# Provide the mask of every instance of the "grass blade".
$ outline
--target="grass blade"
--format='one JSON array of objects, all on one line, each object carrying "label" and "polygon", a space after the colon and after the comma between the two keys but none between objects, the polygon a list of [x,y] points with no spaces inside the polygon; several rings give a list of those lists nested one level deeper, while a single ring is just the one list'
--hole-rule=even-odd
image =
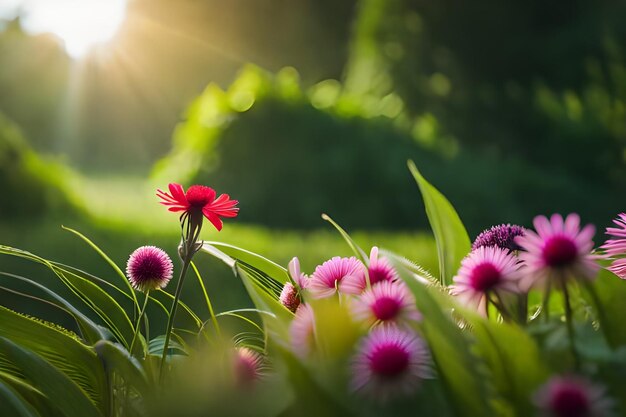
[{"label": "grass blade", "polygon": [[125,274],[109,256],[103,251],[93,242],[83,234],[71,228],[62,225],[62,229],[70,232],[74,234],[80,238],[85,242],[101,256],[112,268],[121,279],[124,283],[128,289],[130,295],[133,300],[137,313],[139,313],[140,309],[139,303],[135,292],[127,278]]},{"label": "grass blade", "polygon": [[449,285],[463,258],[470,252],[471,246],[470,239],[464,226],[454,208],[448,200],[422,176],[413,162],[409,161],[408,166],[421,191],[426,211],[436,242],[439,261],[440,277],[442,284]]}]

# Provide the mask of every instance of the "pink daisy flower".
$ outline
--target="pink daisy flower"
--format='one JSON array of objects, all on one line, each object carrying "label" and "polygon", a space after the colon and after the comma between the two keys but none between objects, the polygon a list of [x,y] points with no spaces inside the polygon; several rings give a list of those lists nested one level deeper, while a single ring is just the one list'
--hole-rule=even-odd
[{"label": "pink daisy flower", "polygon": [[367,276],[364,274],[352,275],[343,280],[341,288],[342,292],[352,294],[361,294],[367,287],[367,277],[369,277],[370,285],[372,286],[378,282],[387,281],[395,281],[399,279],[399,276],[395,269],[391,266],[387,259],[378,256],[379,252],[378,248],[374,246],[371,250],[370,255],[370,261],[367,270]]},{"label": "pink daisy flower", "polygon": [[378,326],[373,329],[369,335],[365,337],[353,361],[352,370],[351,389],[374,397],[382,401],[404,394],[411,394],[417,389],[422,379],[431,377],[430,358],[425,342],[414,332],[402,330],[394,326]]},{"label": "pink daisy flower", "polygon": [[625,257],[620,259],[616,259],[607,269],[615,274],[622,279],[626,279],[626,213],[621,213],[613,222],[619,227],[610,227],[606,229],[606,234],[615,238],[607,240],[601,248],[606,252],[606,255],[612,258],[619,257]]},{"label": "pink daisy flower", "polygon": [[403,282],[395,282],[383,281],[375,284],[352,302],[352,310],[355,318],[359,320],[364,321],[370,325],[377,323],[384,323],[407,324],[421,319],[421,315],[417,310],[415,304],[415,299]]},{"label": "pink daisy flower", "polygon": [[234,371],[236,383],[241,386],[248,386],[260,378],[262,375],[263,358],[261,354],[246,347],[240,347],[235,350],[234,359]]},{"label": "pink daisy flower", "polygon": [[518,283],[520,277],[518,259],[507,249],[503,249],[496,246],[483,246],[473,251],[462,261],[461,266],[457,274],[453,279],[454,283],[450,288],[452,295],[457,296],[462,303],[476,309],[482,313],[486,313],[488,297],[492,292],[499,296],[504,292],[515,293],[519,292]]},{"label": "pink daisy flower", "polygon": [[374,246],[371,250],[370,255],[370,263],[368,268],[368,272],[370,283],[372,286],[377,283],[384,281],[388,281],[390,282],[399,280],[399,276],[395,269],[390,264],[387,259],[383,257],[379,257],[379,248]]},{"label": "pink daisy flower", "polygon": [[313,310],[309,304],[301,304],[297,310],[289,329],[292,349],[296,355],[302,358],[306,357],[314,350],[316,342],[315,329],[315,316]]},{"label": "pink daisy flower", "polygon": [[222,194],[217,198],[215,190],[209,187],[201,185],[191,185],[186,192],[180,184],[170,182],[169,187],[170,194],[161,190],[157,190],[157,196],[162,200],[160,203],[168,207],[168,210],[174,212],[183,212],[182,217],[187,216],[191,217],[193,222],[201,225],[202,221],[202,216],[206,217],[219,232],[222,229],[223,225],[221,218],[232,218],[237,216],[239,210],[236,206],[239,202],[236,200],[231,200],[228,194]]},{"label": "pink daisy flower", "polygon": [[153,246],[142,246],[134,251],[130,256],[127,262],[126,273],[129,281],[134,288],[143,292],[163,288],[168,284],[172,277],[173,271],[173,264],[169,256],[160,248]]},{"label": "pink daisy flower", "polygon": [[583,379],[575,377],[553,377],[539,390],[535,396],[534,401],[544,417],[598,417],[607,416],[611,410],[613,402],[606,398],[604,389],[593,384]]},{"label": "pink daisy flower", "polygon": [[590,254],[593,248],[592,238],[595,232],[594,225],[586,225],[581,231],[580,224],[580,217],[576,214],[570,214],[564,221],[561,215],[555,213],[549,220],[544,216],[536,216],[533,222],[537,233],[528,230],[525,235],[516,237],[515,241],[525,250],[518,255],[524,264],[523,277],[520,282],[520,288],[526,291],[535,286],[544,286],[550,278],[555,278],[563,281],[570,278],[587,279],[593,279],[600,267],[596,262],[598,256]]},{"label": "pink daisy flower", "polygon": [[344,279],[351,283],[365,280],[365,275],[366,271],[364,265],[355,257],[346,258],[334,257],[316,268],[308,282],[307,290],[311,293],[314,298],[321,298],[333,296],[338,291],[343,293],[354,294],[361,293],[354,285],[344,286]]}]

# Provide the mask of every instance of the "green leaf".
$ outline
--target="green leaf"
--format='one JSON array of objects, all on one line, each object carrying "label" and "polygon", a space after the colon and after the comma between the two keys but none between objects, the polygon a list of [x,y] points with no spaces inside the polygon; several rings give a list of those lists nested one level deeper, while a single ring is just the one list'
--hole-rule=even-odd
[{"label": "green leaf", "polygon": [[[6,308],[0,306],[1,335],[39,355],[57,368],[77,384],[87,393],[94,403],[101,404],[106,401],[106,385],[104,372],[96,355],[89,347],[84,345],[68,331],[59,327],[21,315]],[[0,358],[0,369],[21,378],[22,369],[11,366],[11,370],[5,368],[10,364]]]},{"label": "green leaf", "polygon": [[106,338],[106,335],[99,326],[92,321],[70,303],[62,297],[46,287],[28,278],[8,273],[0,272],[1,275],[24,282],[44,292],[54,300],[54,304],[62,308],[75,319],[78,324],[82,334],[88,343],[94,343],[102,339]]},{"label": "green leaf", "polygon": [[0,380],[0,403],[2,406],[3,415],[19,417],[40,417],[36,410],[9,385]]},{"label": "green leaf", "polygon": [[[294,315],[280,303],[278,297],[282,286],[276,279],[276,275],[282,276],[285,282],[288,278],[286,270],[273,262],[266,259],[257,254],[227,245],[212,242],[203,244],[203,251],[215,256],[231,267],[236,276],[240,278],[256,308],[263,311],[271,313],[272,315],[265,314],[261,315],[265,328],[283,340],[287,340],[288,334],[287,325]],[[227,250],[234,256],[242,256],[242,260],[233,258],[220,250],[223,249]]]},{"label": "green leaf", "polygon": [[549,375],[548,370],[541,358],[539,349],[532,337],[515,325],[503,323],[495,323],[473,314],[468,320],[472,325],[479,354],[484,360],[489,369],[493,386],[500,396],[509,403],[516,416],[523,417],[531,415],[535,412],[531,399],[533,394]]},{"label": "green leaf", "polygon": [[613,349],[626,345],[626,316],[626,305],[623,300],[626,300],[626,282],[602,267],[594,282],[590,283],[584,282],[587,290],[584,295],[591,303],[595,308],[601,329],[607,341]]},{"label": "green leaf", "polygon": [[40,356],[31,351],[24,348],[4,337],[0,337],[0,352],[12,363],[16,365],[27,380],[36,388],[49,398],[53,398],[57,407],[68,417],[102,416],[101,412],[82,389],[72,380]]},{"label": "green leaf", "polygon": [[129,345],[134,333],[134,326],[129,317],[125,311],[114,298],[97,285],[79,276],[78,275],[60,273],[56,273],[66,285],[93,311],[105,322],[111,331],[125,347]]},{"label": "green leaf", "polygon": [[80,299],[106,323],[109,328],[115,335],[119,341],[128,346],[134,334],[134,327],[124,309],[119,305],[117,301],[97,285],[85,278],[57,267],[47,260],[29,252],[5,246],[0,245],[0,253],[16,256],[40,263],[46,266]]},{"label": "green leaf", "polygon": [[53,400],[48,398],[37,389],[26,381],[5,372],[0,371],[0,379],[20,395],[24,401],[37,411],[37,415],[53,417],[59,416],[59,412],[54,405]]},{"label": "green leaf", "polygon": [[[266,275],[283,284],[289,280],[288,272],[285,268],[270,260],[262,256],[252,252],[232,245],[219,242],[206,242],[203,246],[203,250],[219,258],[219,253],[212,253],[211,247],[218,249],[223,254],[228,255],[228,257],[221,260],[228,264],[230,263],[228,258],[237,260],[241,263],[249,265],[265,273]],[[228,266],[235,267],[232,264]]]},{"label": "green leaf", "polygon": [[[161,356],[164,348],[165,339],[165,335],[160,335],[149,341],[148,346],[148,350],[149,354]],[[178,355],[187,356],[188,354],[184,345],[175,339],[174,334],[168,345],[168,355]]]},{"label": "green leaf", "polygon": [[296,400],[294,403],[294,412],[290,414],[296,415],[301,414],[301,410],[307,410],[307,415],[331,416],[339,416],[346,417],[355,415],[345,408],[342,403],[334,399],[319,382],[317,382],[309,370],[287,349],[279,345],[275,346],[281,357],[287,365],[288,377],[295,392]]},{"label": "green leaf", "polygon": [[130,355],[128,351],[124,349],[118,344],[114,344],[107,341],[102,341],[93,346],[100,360],[106,365],[107,370],[116,372],[128,385],[136,388],[139,393],[147,393],[149,386],[144,370],[136,359]]},{"label": "green leaf", "polygon": [[488,401],[488,389],[486,377],[480,370],[481,363],[480,358],[472,353],[472,342],[452,319],[452,300],[438,288],[423,281],[398,264],[395,265],[400,275],[415,296],[417,306],[423,317],[421,324],[422,333],[428,344],[437,369],[437,375],[448,393],[449,400],[452,404],[458,416],[469,417],[481,417],[495,415]]},{"label": "green leaf", "polygon": [[422,176],[413,162],[409,161],[408,166],[421,191],[426,211],[436,242],[438,252],[440,275],[441,282],[445,285],[449,285],[460,265],[462,259],[470,252],[471,246],[470,240],[465,228],[454,208],[446,198]]}]

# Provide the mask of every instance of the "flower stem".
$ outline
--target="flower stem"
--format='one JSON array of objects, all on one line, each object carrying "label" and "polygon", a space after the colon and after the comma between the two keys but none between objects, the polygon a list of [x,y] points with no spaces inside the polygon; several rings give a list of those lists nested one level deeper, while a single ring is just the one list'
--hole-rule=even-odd
[{"label": "flower stem", "polygon": [[173,302],[170,310],[165,337],[159,372],[161,382],[164,375],[163,371],[166,360],[170,340],[175,316],[182,289],[184,279],[192,258],[193,254],[192,252],[187,252],[183,260],[183,264],[176,289]]},{"label": "flower stem", "polygon": [[528,293],[523,293],[518,295],[517,311],[518,315],[517,319],[519,324],[526,327],[528,316]]},{"label": "flower stem", "polygon": [[544,320],[544,322],[548,323],[549,321],[549,305],[551,292],[551,287],[550,283],[547,283],[544,295],[542,302],[542,313]]},{"label": "flower stem", "polygon": [[147,305],[149,298],[149,291],[148,289],[145,293],[145,300],[142,308],[139,314],[139,316],[137,320],[136,326],[133,337],[130,347],[129,351],[131,355],[132,355],[135,342],[139,333],[141,325],[141,321],[144,315]]},{"label": "flower stem", "polygon": [[575,345],[575,337],[572,316],[572,312],[569,295],[565,281],[566,280],[561,280],[561,284],[563,292],[564,298],[565,316],[568,335],[569,340],[569,344],[570,350],[574,360],[574,365],[576,370],[579,370],[580,366],[580,359],[577,351]]},{"label": "flower stem", "polygon": [[500,294],[494,291],[495,299],[490,299],[491,302],[496,308],[500,313],[504,322],[509,322],[513,321],[511,313],[507,310]]},{"label": "flower stem", "polygon": [[191,262],[191,266],[193,269],[203,292],[209,313],[212,321],[215,328],[216,333],[218,337],[221,337],[221,330],[214,312],[210,299],[203,281],[201,276],[197,268],[193,262]]}]

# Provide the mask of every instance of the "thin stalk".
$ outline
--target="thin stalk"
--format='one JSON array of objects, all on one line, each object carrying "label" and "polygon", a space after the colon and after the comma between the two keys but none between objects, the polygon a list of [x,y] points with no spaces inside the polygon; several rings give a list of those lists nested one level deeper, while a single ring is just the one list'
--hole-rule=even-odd
[{"label": "thin stalk", "polygon": [[159,373],[160,377],[161,381],[164,375],[163,371],[166,359],[174,321],[179,299],[182,291],[182,285],[191,261],[191,256],[187,255],[183,261],[183,264],[174,296],[174,299],[170,310],[166,332]]},{"label": "thin stalk", "polygon": [[221,337],[221,330],[214,312],[210,299],[203,281],[201,276],[197,268],[193,262],[191,262],[191,266],[193,269],[203,292],[209,313],[214,326],[218,337]]},{"label": "thin stalk", "polygon": [[488,320],[490,319],[489,310],[489,304],[491,301],[489,296],[486,297],[485,306],[485,316],[487,319]]},{"label": "thin stalk", "polygon": [[544,318],[544,322],[549,322],[549,306],[551,285],[549,282],[546,286],[546,287],[542,303],[542,314]]},{"label": "thin stalk", "polygon": [[570,351],[574,359],[575,368],[577,371],[580,367],[580,359],[577,351],[575,345],[575,337],[572,318],[572,311],[569,296],[566,285],[565,280],[561,279],[561,284],[564,296],[565,317],[566,321],[566,325],[568,334]]},{"label": "thin stalk", "polygon": [[528,293],[523,293],[518,295],[517,314],[518,312],[518,321],[522,326],[526,326],[528,317]]},{"label": "thin stalk", "polygon": [[149,290],[147,290],[145,294],[145,298],[144,303],[138,317],[132,341],[130,347],[129,351],[132,355],[135,342],[139,333],[141,325],[141,321],[145,313],[149,298]]},{"label": "thin stalk", "polygon": [[493,304],[500,313],[502,317],[505,322],[509,322],[513,321],[512,316],[508,310],[506,309],[502,300],[502,299],[498,293],[494,291],[495,299],[491,299],[489,296],[489,301]]}]

